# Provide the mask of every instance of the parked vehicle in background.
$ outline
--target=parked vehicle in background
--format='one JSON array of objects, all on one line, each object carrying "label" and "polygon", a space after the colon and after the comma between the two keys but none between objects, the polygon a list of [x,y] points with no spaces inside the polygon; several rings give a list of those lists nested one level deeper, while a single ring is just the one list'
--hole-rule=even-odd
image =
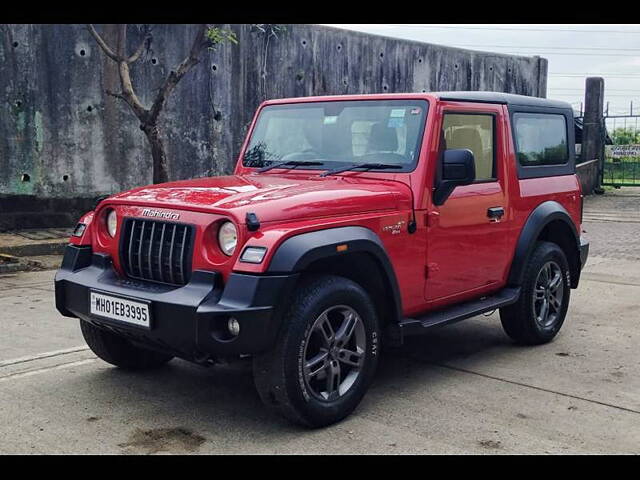
[{"label": "parked vehicle in background", "polygon": [[446,92],[442,93],[337,96],[272,100],[259,106],[233,175],[151,185],[110,196],[81,218],[56,277],[56,304],[63,316],[77,317],[88,345],[103,360],[123,368],[150,368],[162,365],[175,356],[207,366],[221,359],[252,355],[256,387],[264,403],[295,422],[317,428],[341,420],[355,409],[373,380],[382,344],[401,344],[406,337],[499,308],[505,332],[518,343],[530,345],[552,341],[565,320],[571,289],[577,287],[589,244],[581,237],[582,197],[575,171],[573,113],[568,103],[492,92]]}]

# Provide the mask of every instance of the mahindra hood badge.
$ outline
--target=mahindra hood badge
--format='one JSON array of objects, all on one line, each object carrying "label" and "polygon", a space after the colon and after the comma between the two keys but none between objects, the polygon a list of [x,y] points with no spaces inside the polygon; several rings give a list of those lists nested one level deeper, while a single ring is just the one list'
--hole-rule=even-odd
[{"label": "mahindra hood badge", "polygon": [[152,217],[157,218],[162,218],[172,220],[179,220],[180,214],[172,212],[164,212],[156,210],[150,209],[144,209],[142,212],[142,216]]}]

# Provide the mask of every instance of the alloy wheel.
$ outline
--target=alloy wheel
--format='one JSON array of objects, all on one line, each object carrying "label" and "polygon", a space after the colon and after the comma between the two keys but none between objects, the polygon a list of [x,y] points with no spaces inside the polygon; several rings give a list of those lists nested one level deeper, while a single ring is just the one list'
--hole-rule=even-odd
[{"label": "alloy wheel", "polygon": [[536,322],[543,328],[548,328],[552,326],[560,316],[560,312],[563,304],[564,287],[561,268],[555,261],[548,261],[543,266],[538,273],[535,284],[532,304]]},{"label": "alloy wheel", "polygon": [[343,305],[331,307],[318,316],[310,329],[306,340],[304,354],[303,376],[306,386],[317,399],[324,401],[333,401],[345,395],[350,389],[360,375],[365,360],[366,344],[366,335],[363,321],[353,308]]}]

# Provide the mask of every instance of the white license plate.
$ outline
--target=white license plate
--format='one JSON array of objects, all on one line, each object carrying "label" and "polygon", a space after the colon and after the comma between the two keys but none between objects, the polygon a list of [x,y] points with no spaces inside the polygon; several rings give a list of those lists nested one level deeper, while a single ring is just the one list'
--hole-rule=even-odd
[{"label": "white license plate", "polygon": [[128,323],[143,327],[150,328],[150,319],[149,304],[113,296],[90,291],[90,313],[94,315]]}]

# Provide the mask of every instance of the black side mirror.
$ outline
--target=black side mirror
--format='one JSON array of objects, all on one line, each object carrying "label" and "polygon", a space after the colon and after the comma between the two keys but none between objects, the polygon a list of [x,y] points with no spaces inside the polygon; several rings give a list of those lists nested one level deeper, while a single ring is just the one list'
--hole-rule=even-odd
[{"label": "black side mirror", "polygon": [[442,205],[457,186],[468,185],[475,181],[475,163],[473,153],[467,149],[451,149],[444,151],[441,168],[441,178],[433,194],[433,200],[435,205]]}]

